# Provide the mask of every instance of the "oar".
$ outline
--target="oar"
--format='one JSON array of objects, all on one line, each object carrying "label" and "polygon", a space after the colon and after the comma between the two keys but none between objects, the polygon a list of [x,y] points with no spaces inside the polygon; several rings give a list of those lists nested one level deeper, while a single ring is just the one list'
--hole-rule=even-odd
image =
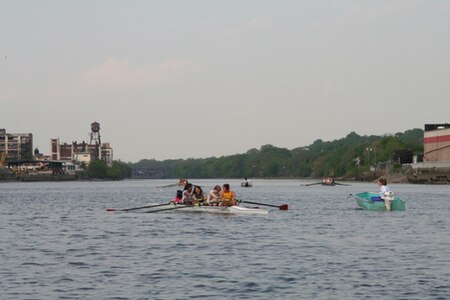
[{"label": "oar", "polygon": [[318,183],[303,184],[301,185],[304,186],[309,186],[322,184],[322,182],[318,182]]},{"label": "oar", "polygon": [[347,186],[352,186],[350,184],[336,183],[335,182],[336,185]]},{"label": "oar", "polygon": [[175,184],[165,185],[161,186],[157,186],[154,188],[164,188],[177,186],[180,184],[177,183]]},{"label": "oar", "polygon": [[107,208],[106,211],[129,211],[141,209],[146,208],[151,208],[163,206],[170,204],[171,202],[167,203],[166,203],[154,205],[150,205],[139,207],[130,208],[122,209]]},{"label": "oar", "polygon": [[160,209],[143,212],[146,213],[151,213],[167,211],[178,209],[189,207],[193,207],[194,205],[181,204],[177,204],[177,206],[169,208]]},{"label": "oar", "polygon": [[184,186],[189,182],[185,179],[180,179],[178,183],[174,184],[167,185],[161,186],[156,186],[156,188],[163,188],[177,186]]},{"label": "oar", "polygon": [[242,203],[246,203],[258,205],[273,207],[276,207],[280,209],[281,210],[288,210],[288,206],[287,204],[283,204],[278,206],[279,205],[266,204],[264,203],[252,202],[244,200],[237,200],[237,202]]}]

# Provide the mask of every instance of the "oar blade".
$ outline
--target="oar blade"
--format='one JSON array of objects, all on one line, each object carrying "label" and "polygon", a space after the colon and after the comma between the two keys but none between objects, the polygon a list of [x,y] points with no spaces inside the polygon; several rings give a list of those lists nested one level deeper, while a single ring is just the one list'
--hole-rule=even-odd
[{"label": "oar blade", "polygon": [[288,210],[289,209],[287,204],[282,204],[284,205],[280,205],[279,208],[281,210]]}]

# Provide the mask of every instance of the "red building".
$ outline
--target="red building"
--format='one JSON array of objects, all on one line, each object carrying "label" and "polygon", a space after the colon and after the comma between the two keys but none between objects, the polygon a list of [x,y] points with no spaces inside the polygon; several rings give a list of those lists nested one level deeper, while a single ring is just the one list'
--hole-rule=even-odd
[{"label": "red building", "polygon": [[426,124],[424,134],[424,155],[423,162],[412,164],[412,170],[407,176],[408,181],[415,183],[433,183],[446,184],[450,183],[450,124],[444,123],[446,124]]},{"label": "red building", "polygon": [[83,141],[82,143],[73,142],[70,144],[65,143],[61,144],[59,139],[51,139],[51,159],[54,160],[71,161],[81,163],[83,162],[87,164],[94,160],[99,159],[103,160],[109,164],[112,164],[113,160],[113,151],[109,143],[102,143],[100,136],[100,124],[94,121],[91,125],[91,136],[89,144]]},{"label": "red building", "polygon": [[109,143],[104,143],[100,146],[99,144],[88,144],[84,141],[80,143],[74,142],[70,144],[64,143],[60,143],[59,139],[51,139],[51,159],[54,160],[81,162],[88,164],[95,159],[100,159],[104,160],[108,163],[112,163],[113,158],[112,153],[112,149]]},{"label": "red building", "polygon": [[425,124],[424,141],[424,162],[450,162],[450,124]]}]

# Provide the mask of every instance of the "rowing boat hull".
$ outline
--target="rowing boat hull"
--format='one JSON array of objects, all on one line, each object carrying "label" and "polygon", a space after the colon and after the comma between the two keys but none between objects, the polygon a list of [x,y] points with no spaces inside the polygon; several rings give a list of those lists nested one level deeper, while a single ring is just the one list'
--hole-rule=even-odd
[{"label": "rowing boat hull", "polygon": [[[373,196],[374,197],[375,197],[379,196],[379,193],[363,192],[365,193],[359,193],[355,195],[357,205],[366,210],[375,211],[386,211],[386,209],[384,201],[375,201],[371,200]],[[399,197],[395,196],[393,201],[391,205],[391,210],[401,211],[405,211],[406,207],[406,205],[405,201],[401,200]]]},{"label": "rowing boat hull", "polygon": [[186,207],[182,204],[168,204],[165,206],[160,206],[156,208],[142,209],[134,212],[145,212],[149,213],[155,210],[164,211],[167,209],[167,211],[193,212],[199,212],[219,214],[233,214],[256,215],[264,215],[268,214],[268,210],[263,209],[259,208],[253,208],[238,206],[232,206],[228,207],[224,206],[190,206]]}]

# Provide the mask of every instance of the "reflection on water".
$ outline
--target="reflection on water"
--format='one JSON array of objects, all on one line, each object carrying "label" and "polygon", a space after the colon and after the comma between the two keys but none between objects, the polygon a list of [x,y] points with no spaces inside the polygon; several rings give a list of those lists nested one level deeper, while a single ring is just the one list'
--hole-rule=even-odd
[{"label": "reflection on water", "polygon": [[[107,207],[132,207],[168,201],[175,196],[176,187],[160,187],[177,182],[173,180],[153,180],[110,182],[24,183],[0,183],[0,281],[1,299],[181,299],[190,298],[313,299],[448,299],[450,292],[448,281],[450,274],[450,215],[449,186],[390,185],[408,203],[406,212],[371,212],[359,210],[349,194],[377,189],[375,184],[353,184],[349,186],[302,186],[299,180],[253,180],[253,188],[240,188],[240,180],[228,180],[240,199],[279,205],[289,203],[290,211],[272,209],[267,216],[230,216],[176,212],[150,214],[106,212]],[[224,180],[196,180],[207,191]]]}]

